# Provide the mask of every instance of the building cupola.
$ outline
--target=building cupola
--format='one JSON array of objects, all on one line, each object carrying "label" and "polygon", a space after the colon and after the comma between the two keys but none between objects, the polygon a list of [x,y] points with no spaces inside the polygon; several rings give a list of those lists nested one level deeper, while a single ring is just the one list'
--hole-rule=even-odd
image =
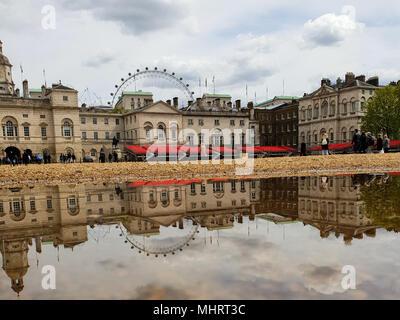
[{"label": "building cupola", "polygon": [[3,54],[3,44],[1,40],[0,41],[0,95],[13,95],[14,93],[14,84],[12,80],[12,66],[9,61],[7,57]]}]

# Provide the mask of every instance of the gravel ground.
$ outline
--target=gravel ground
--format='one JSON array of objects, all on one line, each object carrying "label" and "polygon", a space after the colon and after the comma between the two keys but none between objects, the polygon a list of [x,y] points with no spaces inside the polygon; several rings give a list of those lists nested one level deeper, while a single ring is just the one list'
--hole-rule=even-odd
[{"label": "gravel ground", "polygon": [[189,162],[171,163],[148,163],[144,162],[112,163],[88,163],[15,166],[4,165],[0,166],[0,185],[8,186],[25,185],[32,185],[36,183],[78,183],[94,181],[114,181],[157,180],[202,178],[241,177],[244,172],[249,177],[305,176],[310,175],[331,175],[347,173],[367,173],[395,171],[400,172],[400,153],[394,154],[369,154],[293,157],[254,159],[254,169],[240,171],[244,165],[228,161],[221,160],[218,164],[205,161],[194,164]]}]

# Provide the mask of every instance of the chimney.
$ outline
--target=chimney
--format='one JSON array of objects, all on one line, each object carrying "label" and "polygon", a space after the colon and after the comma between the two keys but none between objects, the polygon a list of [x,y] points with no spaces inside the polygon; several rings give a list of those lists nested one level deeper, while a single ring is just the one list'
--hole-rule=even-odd
[{"label": "chimney", "polygon": [[28,82],[29,81],[25,80],[23,82],[23,96],[24,98],[28,98],[29,96]]},{"label": "chimney", "polygon": [[241,108],[241,100],[236,100],[235,103],[236,109],[239,111]]},{"label": "chimney", "polygon": [[196,103],[198,107],[201,105],[201,98],[196,98]]},{"label": "chimney", "polygon": [[177,110],[179,106],[178,101],[178,97],[174,97],[173,100],[173,105]]},{"label": "chimney", "polygon": [[331,84],[330,80],[327,78],[323,78],[321,81],[321,87],[324,85],[330,86]]},{"label": "chimney", "polygon": [[374,77],[370,77],[367,81],[368,84],[378,87],[379,85],[379,77],[375,76]]},{"label": "chimney", "polygon": [[345,79],[345,84],[348,85],[354,81],[355,79],[355,75],[353,73],[349,72],[347,74],[346,72]]},{"label": "chimney", "polygon": [[2,46],[3,44],[1,40],[0,41],[0,55],[2,52]]},{"label": "chimney", "polygon": [[253,103],[251,100],[249,103],[248,101],[248,106],[247,104],[248,109],[253,109],[254,108]]},{"label": "chimney", "polygon": [[42,84],[41,91],[42,95],[42,99],[44,99],[46,94],[46,87],[43,85]]},{"label": "chimney", "polygon": [[365,82],[366,78],[365,75],[360,75],[356,77],[356,81],[357,80],[364,82]]},{"label": "chimney", "polygon": [[341,88],[342,84],[342,80],[339,76],[336,81],[336,86],[337,88]]},{"label": "chimney", "polygon": [[19,97],[20,97],[20,90],[18,87],[15,91],[16,96]]},{"label": "chimney", "polygon": [[188,101],[188,106],[190,107],[193,103],[193,101],[191,100]]},{"label": "chimney", "polygon": [[166,103],[171,106],[171,100],[167,100]]},{"label": "chimney", "polygon": [[228,102],[228,104],[227,105],[229,109],[232,109],[232,102]]},{"label": "chimney", "polygon": [[88,106],[84,103],[82,103],[81,107],[82,109],[86,109],[86,106]]}]

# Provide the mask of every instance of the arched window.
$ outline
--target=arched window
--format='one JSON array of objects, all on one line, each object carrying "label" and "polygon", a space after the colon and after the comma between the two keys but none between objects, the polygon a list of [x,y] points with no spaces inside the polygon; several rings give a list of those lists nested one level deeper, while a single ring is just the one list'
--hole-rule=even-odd
[{"label": "arched window", "polygon": [[13,137],[14,135],[14,127],[12,121],[7,121],[6,124],[6,128],[7,136],[9,137]]},{"label": "arched window", "polygon": [[328,115],[328,104],[329,103],[325,102],[322,107],[322,113],[323,117],[327,117]]},{"label": "arched window", "polygon": [[330,106],[330,116],[334,116],[335,115],[335,111],[336,107],[335,102],[332,102]]},{"label": "arched window", "polygon": [[164,129],[165,130],[163,125],[161,124],[159,124],[157,128],[157,133],[159,141],[160,140],[164,140],[165,138],[165,133]]},{"label": "arched window", "polygon": [[66,137],[70,137],[71,135],[71,127],[69,122],[64,122],[63,131],[63,135]]},{"label": "arched window", "polygon": [[347,130],[348,129],[344,128],[342,130],[342,138],[343,142],[347,142],[348,137],[347,134]]},{"label": "arched window", "polygon": [[319,117],[319,106],[317,103],[314,107],[314,119],[318,119]]},{"label": "arched window", "polygon": [[328,137],[330,141],[330,143],[334,143],[334,137],[335,139],[334,135],[334,131],[332,128],[329,130],[329,134]]}]

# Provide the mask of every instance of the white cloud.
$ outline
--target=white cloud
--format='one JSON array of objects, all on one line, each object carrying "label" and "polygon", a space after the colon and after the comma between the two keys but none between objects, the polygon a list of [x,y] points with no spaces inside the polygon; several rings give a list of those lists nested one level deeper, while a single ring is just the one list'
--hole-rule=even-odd
[{"label": "white cloud", "polygon": [[305,23],[303,29],[302,37],[305,46],[309,47],[328,46],[334,45],[344,40],[356,32],[362,30],[365,25],[356,21],[356,9],[352,6],[343,6],[341,15],[337,15],[334,13],[330,13],[322,15],[314,20],[310,20]]}]

